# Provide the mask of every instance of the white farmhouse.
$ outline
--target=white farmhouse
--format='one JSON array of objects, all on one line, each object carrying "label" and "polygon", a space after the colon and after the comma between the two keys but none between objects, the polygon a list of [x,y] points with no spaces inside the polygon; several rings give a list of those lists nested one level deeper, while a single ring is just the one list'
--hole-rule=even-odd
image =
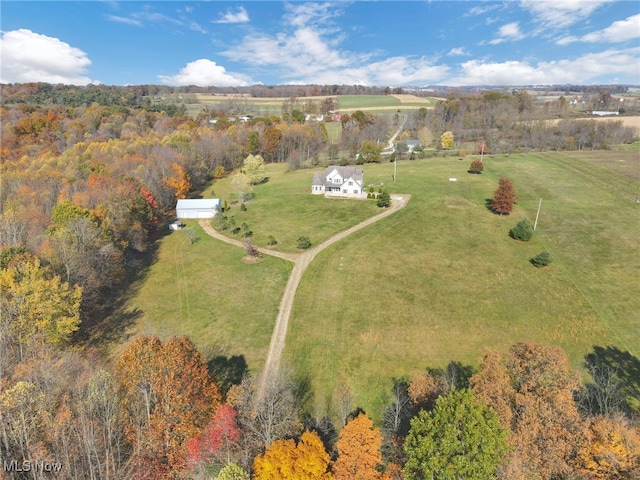
[{"label": "white farmhouse", "polygon": [[323,172],[314,173],[312,184],[312,194],[322,194],[329,197],[366,198],[366,194],[364,191],[363,170],[354,167],[330,166]]},{"label": "white farmhouse", "polygon": [[176,217],[179,219],[213,218],[217,213],[221,211],[221,203],[220,199],[178,199],[176,207]]}]

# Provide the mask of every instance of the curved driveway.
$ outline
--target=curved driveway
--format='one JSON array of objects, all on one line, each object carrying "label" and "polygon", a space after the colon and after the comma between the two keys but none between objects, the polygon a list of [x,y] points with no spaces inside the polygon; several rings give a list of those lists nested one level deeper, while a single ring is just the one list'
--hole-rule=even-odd
[{"label": "curved driveway", "polygon": [[[284,348],[289,319],[296,291],[305,270],[318,253],[334,243],[361,229],[378,221],[383,218],[392,214],[404,207],[410,199],[410,195],[392,195],[392,206],[380,213],[356,225],[329,238],[317,246],[302,253],[284,253],[258,247],[260,253],[277,257],[293,262],[294,266],[289,278],[279,306],[279,310],[272,335],[268,354],[257,395],[261,396],[269,379],[278,371],[282,352]],[[199,224],[208,235],[230,244],[244,248],[243,242],[230,238],[216,231],[211,225],[209,220],[200,220]]]}]

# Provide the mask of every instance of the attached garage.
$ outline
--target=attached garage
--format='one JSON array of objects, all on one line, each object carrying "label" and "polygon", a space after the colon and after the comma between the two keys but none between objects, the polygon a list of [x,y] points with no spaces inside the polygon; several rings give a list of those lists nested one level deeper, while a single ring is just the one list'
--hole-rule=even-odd
[{"label": "attached garage", "polygon": [[212,218],[219,212],[221,211],[221,204],[220,199],[178,199],[176,207],[176,215],[178,219],[189,219]]}]

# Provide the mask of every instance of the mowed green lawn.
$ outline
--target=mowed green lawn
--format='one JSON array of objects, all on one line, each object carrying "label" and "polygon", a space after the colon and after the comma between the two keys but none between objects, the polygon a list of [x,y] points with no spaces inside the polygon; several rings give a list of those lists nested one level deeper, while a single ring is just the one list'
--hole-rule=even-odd
[{"label": "mowed green lawn", "polygon": [[[311,195],[311,183],[314,172],[321,169],[286,172],[286,164],[270,164],[265,166],[265,175],[270,179],[265,183],[254,187],[255,198],[245,203],[248,210],[242,211],[239,204],[233,205],[226,214],[228,218],[233,218],[239,228],[245,222],[253,233],[252,240],[258,246],[266,246],[270,235],[279,243],[272,249],[285,252],[298,252],[297,239],[301,236],[308,236],[314,246],[333,235],[350,227],[379,212],[373,200],[326,199],[321,195]],[[215,182],[211,189],[204,191],[204,196],[225,199],[230,203],[232,198],[231,181],[233,174],[228,177]],[[224,232],[233,238],[230,231]]]},{"label": "mowed green lawn", "polygon": [[[517,341],[530,340],[558,345],[566,350],[574,367],[581,368],[584,356],[595,345],[614,345],[637,356],[640,352],[640,323],[639,244],[640,206],[627,196],[631,193],[639,194],[638,184],[576,153],[529,155],[485,158],[485,173],[476,177],[466,172],[471,160],[435,159],[398,163],[398,180],[390,190],[413,195],[409,205],[403,210],[324,251],[308,268],[296,296],[285,353],[286,361],[303,377],[308,377],[313,385],[317,411],[324,411],[338,381],[351,385],[357,403],[378,419],[390,392],[393,378],[406,377],[411,371],[444,366],[451,360],[474,366],[485,347],[505,349]],[[505,217],[494,215],[485,206],[503,175],[513,179],[519,200],[514,213]],[[539,199],[544,199],[537,231],[532,241],[523,244],[508,237],[508,230],[523,217],[534,221]],[[389,183],[392,164],[365,165],[366,180]],[[549,250],[555,262],[547,269],[535,269],[528,260],[542,250]],[[602,152],[603,159],[614,155],[639,164],[632,152]]]},{"label": "mowed green lawn", "polygon": [[138,317],[127,333],[132,339],[136,334],[156,335],[162,338],[188,335],[207,358],[243,356],[252,373],[259,373],[265,360],[279,303],[292,267],[290,262],[267,256],[260,263],[250,264],[243,261],[244,251],[216,240],[205,234],[196,222],[190,221],[186,223],[192,229],[199,240],[191,244],[187,230],[172,232],[159,241],[157,259],[149,269],[132,287],[125,311]]}]

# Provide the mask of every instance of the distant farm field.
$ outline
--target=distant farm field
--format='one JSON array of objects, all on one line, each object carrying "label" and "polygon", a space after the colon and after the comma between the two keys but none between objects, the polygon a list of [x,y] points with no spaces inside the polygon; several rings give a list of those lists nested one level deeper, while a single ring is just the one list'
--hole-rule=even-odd
[{"label": "distant farm field", "polygon": [[[402,110],[413,110],[424,107],[428,108],[434,106],[437,100],[432,98],[403,94],[405,95],[339,95],[330,97],[337,99],[338,105],[337,110],[346,113],[358,110],[369,111]],[[289,100],[289,98],[260,98],[236,95],[222,95],[194,94],[197,102],[188,105],[189,114],[196,115],[205,108],[226,108],[233,107],[240,110],[244,113],[251,114],[258,116],[280,115],[282,103]],[[308,102],[315,102],[320,103],[327,96],[317,96],[313,97],[301,97],[297,100],[302,104]]]},{"label": "distant farm field", "polygon": [[[462,161],[455,157],[398,162],[396,183],[392,183],[393,163],[365,165],[365,181],[413,196],[406,208],[323,250],[306,271],[296,295],[283,360],[299,377],[309,379],[316,411],[324,414],[337,382],[350,384],[357,404],[378,419],[394,379],[428,367],[443,367],[451,360],[474,366],[485,347],[505,349],[519,340],[531,340],[563,346],[576,369],[595,345],[612,345],[640,356],[640,203],[640,182],[631,172],[640,168],[640,160],[635,149],[598,152],[575,152],[485,157],[485,171],[481,176],[466,173],[472,158]],[[136,317],[129,333],[190,334],[204,352],[245,357],[251,371],[257,373],[263,363],[279,302],[292,264],[269,257],[254,265],[242,262],[243,250],[209,238],[194,225],[201,240],[191,245],[183,231],[162,238],[156,261],[132,291],[127,307]],[[314,170],[287,172],[284,165],[268,165],[269,182],[255,187],[256,196],[243,213],[236,204],[229,212],[238,225],[248,223],[255,243],[263,246],[270,234],[278,240],[277,250],[296,252],[296,237],[307,234],[315,244],[379,211],[372,201],[326,199],[308,194]],[[511,216],[500,217],[487,210],[486,203],[503,175],[513,179],[519,200]],[[540,197],[543,203],[536,234],[529,243],[514,242],[507,233],[522,217],[534,221]],[[230,194],[230,177],[216,182],[203,195],[225,198]],[[543,249],[550,252],[554,261],[549,268],[535,269],[528,260]]]}]

